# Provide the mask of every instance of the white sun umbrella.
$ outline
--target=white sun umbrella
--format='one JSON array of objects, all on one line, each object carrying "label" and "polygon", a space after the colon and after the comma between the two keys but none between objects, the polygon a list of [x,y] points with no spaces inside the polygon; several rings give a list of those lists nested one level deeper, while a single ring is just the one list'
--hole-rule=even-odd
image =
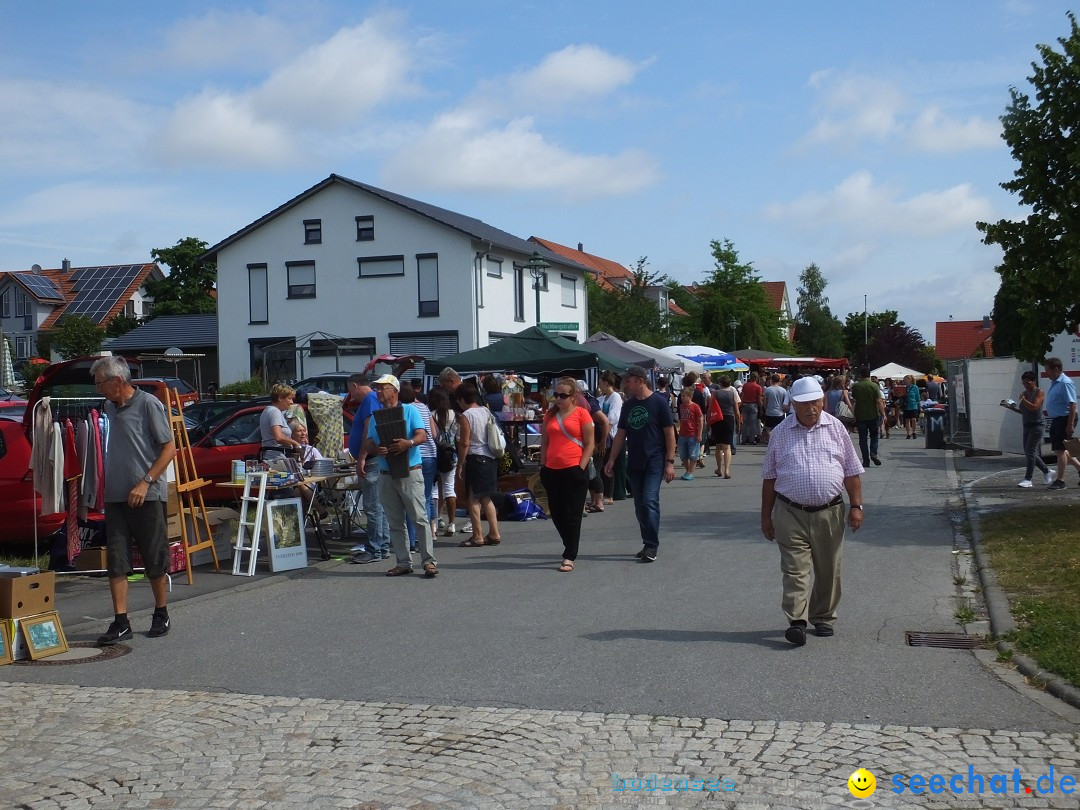
[{"label": "white sun umbrella", "polygon": [[665,369],[681,369],[681,373],[693,371],[702,375],[707,371],[702,364],[656,348],[634,340],[627,340],[627,344],[652,356],[656,359],[659,367]]},{"label": "white sun umbrella", "polygon": [[11,390],[15,385],[14,367],[9,344],[6,338],[0,341],[0,387]]}]

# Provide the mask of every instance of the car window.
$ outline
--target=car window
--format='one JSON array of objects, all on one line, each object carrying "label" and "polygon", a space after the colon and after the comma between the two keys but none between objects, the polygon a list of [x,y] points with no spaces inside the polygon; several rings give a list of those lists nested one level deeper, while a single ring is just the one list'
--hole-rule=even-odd
[{"label": "car window", "polygon": [[0,429],[0,459],[2,459],[6,456],[7,452],[7,445],[6,438],[4,432]]},{"label": "car window", "polygon": [[182,380],[178,379],[170,379],[165,383],[171,388],[182,394],[192,393],[196,392],[194,388]]},{"label": "car window", "polygon": [[262,411],[255,411],[241,414],[224,425],[214,436],[215,441],[225,443],[246,443],[253,434],[257,437],[253,440],[258,442],[259,422]]}]

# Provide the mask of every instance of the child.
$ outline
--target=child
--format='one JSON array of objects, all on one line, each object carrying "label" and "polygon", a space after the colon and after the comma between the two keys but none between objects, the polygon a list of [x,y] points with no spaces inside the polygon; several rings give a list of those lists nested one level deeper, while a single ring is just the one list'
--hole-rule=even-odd
[{"label": "child", "polygon": [[693,480],[700,449],[700,438],[703,427],[703,413],[698,404],[692,400],[693,386],[686,386],[680,390],[679,409],[679,425],[678,452],[686,471],[680,478],[685,481]]}]

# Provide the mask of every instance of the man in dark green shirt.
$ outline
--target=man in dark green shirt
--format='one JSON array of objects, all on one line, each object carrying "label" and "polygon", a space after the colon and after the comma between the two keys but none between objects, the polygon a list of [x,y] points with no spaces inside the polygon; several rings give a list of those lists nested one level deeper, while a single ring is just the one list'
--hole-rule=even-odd
[{"label": "man in dark green shirt", "polygon": [[854,412],[858,433],[863,466],[868,468],[871,462],[879,467],[881,463],[878,454],[879,430],[879,419],[885,419],[884,401],[879,386],[870,378],[869,369],[865,367],[860,369],[860,380],[852,386],[851,393],[854,399]]}]

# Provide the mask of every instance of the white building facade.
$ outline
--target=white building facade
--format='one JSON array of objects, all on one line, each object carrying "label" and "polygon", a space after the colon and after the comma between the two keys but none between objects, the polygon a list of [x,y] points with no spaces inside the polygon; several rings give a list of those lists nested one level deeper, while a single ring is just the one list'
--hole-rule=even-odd
[{"label": "white building facade", "polygon": [[331,176],[208,250],[206,258],[217,262],[219,379],[223,385],[256,375],[269,380],[300,378],[328,371],[361,371],[370,358],[383,354],[414,354],[437,357],[477,348],[537,324],[581,342],[588,334],[584,276],[588,269],[541,249],[541,257],[549,266],[541,283],[539,320],[529,263],[537,246],[478,220],[335,175]]}]

